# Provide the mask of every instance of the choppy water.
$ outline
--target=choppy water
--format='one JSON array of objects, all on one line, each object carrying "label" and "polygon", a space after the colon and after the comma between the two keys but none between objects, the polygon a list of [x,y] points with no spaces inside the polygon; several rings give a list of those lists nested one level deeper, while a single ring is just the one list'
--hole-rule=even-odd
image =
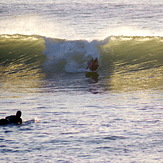
[{"label": "choppy water", "polygon": [[[56,1],[48,0],[43,2],[39,1],[18,1],[14,0],[10,1],[2,0],[0,4],[0,111],[0,118],[13,114],[18,110],[22,111],[23,124],[18,126],[0,126],[0,162],[51,162],[76,163],[80,162],[84,163],[123,162],[128,163],[132,162],[141,163],[157,162],[159,163],[163,161],[163,119],[163,90],[163,49],[162,24],[163,16],[162,12],[163,6],[163,2],[158,0],[153,2],[147,0],[139,1],[116,1],[114,2],[102,0],[97,1]],[[85,71],[86,63],[92,57],[97,57],[100,63],[100,67],[97,76],[85,77]]]}]

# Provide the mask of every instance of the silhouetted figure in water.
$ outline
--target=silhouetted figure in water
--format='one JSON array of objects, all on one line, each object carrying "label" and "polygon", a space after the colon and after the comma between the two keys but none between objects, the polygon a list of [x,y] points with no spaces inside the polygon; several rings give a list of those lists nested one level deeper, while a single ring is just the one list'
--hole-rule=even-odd
[{"label": "silhouetted figure in water", "polygon": [[86,70],[88,70],[88,69],[93,72],[97,70],[99,66],[98,59],[97,58],[93,59],[93,57],[87,64]]},{"label": "silhouetted figure in water", "polygon": [[22,113],[20,112],[22,111],[17,111],[16,115],[7,116],[5,119],[0,119],[0,125],[14,124],[22,124],[22,119],[20,118]]},{"label": "silhouetted figure in water", "polygon": [[92,63],[90,67],[90,70],[95,71],[96,71],[99,66],[98,61],[98,60],[99,59],[95,58]]},{"label": "silhouetted figure in water", "polygon": [[4,125],[8,124],[8,123],[7,119],[0,119],[0,125]]}]

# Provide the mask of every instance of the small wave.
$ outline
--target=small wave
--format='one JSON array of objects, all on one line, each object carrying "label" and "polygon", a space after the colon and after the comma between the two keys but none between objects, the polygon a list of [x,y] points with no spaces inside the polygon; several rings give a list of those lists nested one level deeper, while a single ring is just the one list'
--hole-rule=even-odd
[{"label": "small wave", "polygon": [[104,139],[111,140],[117,140],[122,139],[126,139],[126,137],[120,136],[107,136],[109,137],[105,137]]}]

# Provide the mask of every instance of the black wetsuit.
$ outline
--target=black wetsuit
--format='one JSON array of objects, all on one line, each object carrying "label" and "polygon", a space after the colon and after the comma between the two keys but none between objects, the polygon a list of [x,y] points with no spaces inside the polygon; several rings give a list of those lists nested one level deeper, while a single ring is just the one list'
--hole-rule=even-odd
[{"label": "black wetsuit", "polygon": [[5,118],[8,122],[8,123],[21,124],[22,123],[22,119],[21,118],[14,115],[10,115],[12,116],[9,116]]},{"label": "black wetsuit", "polygon": [[5,119],[0,119],[0,125],[14,124],[22,124],[22,119],[20,118],[21,116],[21,111],[18,111],[16,114],[16,115],[7,116]]},{"label": "black wetsuit", "polygon": [[0,119],[0,125],[4,125],[8,124],[8,120],[6,119]]}]

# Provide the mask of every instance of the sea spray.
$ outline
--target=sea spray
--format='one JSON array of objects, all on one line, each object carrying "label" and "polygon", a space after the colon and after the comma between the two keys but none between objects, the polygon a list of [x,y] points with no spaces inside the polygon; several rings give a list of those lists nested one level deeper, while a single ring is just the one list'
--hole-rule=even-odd
[{"label": "sea spray", "polygon": [[44,52],[47,58],[47,60],[44,65],[45,65],[46,68],[50,68],[53,67],[53,71],[58,71],[58,67],[60,70],[64,70],[67,72],[84,72],[85,70],[86,64],[89,59],[94,58],[100,58],[100,53],[98,47],[98,41],[95,40],[90,42],[86,40],[72,40],[74,41],[68,40],[61,40],[49,38],[44,38],[45,40],[45,44],[46,48]]}]

